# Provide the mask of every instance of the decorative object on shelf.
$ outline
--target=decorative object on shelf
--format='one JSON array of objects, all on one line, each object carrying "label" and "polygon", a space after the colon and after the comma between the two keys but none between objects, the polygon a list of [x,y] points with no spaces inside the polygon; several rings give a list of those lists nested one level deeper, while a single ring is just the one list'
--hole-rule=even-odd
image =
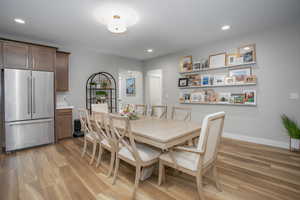
[{"label": "decorative object on shelf", "polygon": [[216,74],[218,75],[214,75],[214,84],[212,85],[224,85],[225,84],[225,80],[226,76],[225,74]]},{"label": "decorative object on shelf", "polygon": [[235,82],[235,77],[225,77],[225,85],[233,85]]},{"label": "decorative object on shelf", "polygon": [[198,62],[194,62],[193,64],[193,68],[192,71],[200,71],[202,67],[202,64],[199,60]]},{"label": "decorative object on shelf", "polygon": [[257,82],[257,78],[256,75],[249,75],[251,76],[246,76],[245,81],[247,83],[256,83]]},{"label": "decorative object on shelf", "polygon": [[210,55],[209,58],[209,68],[218,68],[226,66],[226,53],[220,53],[218,54]]},{"label": "decorative object on shelf", "polygon": [[183,72],[189,72],[193,70],[193,67],[192,56],[184,56],[183,58],[182,56],[180,67],[180,71]]},{"label": "decorative object on shelf", "polygon": [[117,87],[116,82],[113,76],[110,74],[106,72],[99,72],[91,75],[88,79],[86,83],[86,108],[91,114],[91,106],[92,104],[101,103],[106,103],[108,104],[108,108],[110,112],[117,112]]},{"label": "decorative object on shelf", "polygon": [[218,102],[224,104],[229,104],[230,103],[231,93],[227,92],[225,93],[224,91],[223,93],[219,93],[218,96]]},{"label": "decorative object on shelf", "polygon": [[105,103],[107,98],[107,92],[103,91],[97,91],[95,92],[96,96],[96,103]]},{"label": "decorative object on shelf", "polygon": [[244,90],[243,92],[245,96],[244,99],[244,104],[251,104],[256,105],[256,90]]},{"label": "decorative object on shelf", "polygon": [[133,107],[134,106],[128,105],[126,105],[125,108],[120,111],[120,115],[123,116],[125,116],[129,118],[129,120],[135,120],[139,119],[139,118]]},{"label": "decorative object on shelf", "polygon": [[245,83],[245,80],[247,76],[251,76],[252,75],[250,66],[249,68],[237,69],[232,69],[229,71],[229,75],[230,77],[234,77],[235,79],[235,83]]},{"label": "decorative object on shelf", "polygon": [[193,74],[191,75],[187,75],[186,78],[188,78],[188,86],[201,86],[201,75],[197,74]]},{"label": "decorative object on shelf", "polygon": [[179,78],[178,83],[178,87],[187,87],[188,85],[189,79],[187,78]]},{"label": "decorative object on shelf", "polygon": [[202,75],[201,80],[202,80],[201,85],[204,86],[209,86],[210,84],[210,75]]},{"label": "decorative object on shelf", "polygon": [[237,54],[227,54],[226,59],[226,66],[232,66],[242,64],[241,59],[239,59],[239,55]]},{"label": "decorative object on shelf", "polygon": [[127,78],[126,81],[126,95],[129,96],[134,96],[136,95],[136,91],[135,78]]},{"label": "decorative object on shelf", "polygon": [[287,131],[287,132],[290,137],[290,151],[300,151],[300,129],[296,122],[288,117],[284,114],[281,117],[282,122],[284,126]]},{"label": "decorative object on shelf", "polygon": [[234,93],[236,94],[232,94],[231,96],[233,99],[233,103],[236,104],[243,104],[244,102],[244,96],[246,96],[242,93]]},{"label": "decorative object on shelf", "polygon": [[194,91],[191,93],[191,101],[192,103],[203,102],[205,101],[205,96],[203,91],[196,91],[198,90]]},{"label": "decorative object on shelf", "polygon": [[247,63],[257,62],[256,61],[256,51],[255,44],[251,44],[249,45],[245,45],[238,48],[238,53],[240,58],[241,57],[242,59],[244,64]]}]

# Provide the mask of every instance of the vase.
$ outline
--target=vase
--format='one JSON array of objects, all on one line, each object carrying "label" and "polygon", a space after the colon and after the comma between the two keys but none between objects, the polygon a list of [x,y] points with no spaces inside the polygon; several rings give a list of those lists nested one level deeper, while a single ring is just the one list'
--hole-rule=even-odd
[{"label": "vase", "polygon": [[299,152],[300,150],[300,139],[290,138],[290,149],[291,151],[295,151]]}]

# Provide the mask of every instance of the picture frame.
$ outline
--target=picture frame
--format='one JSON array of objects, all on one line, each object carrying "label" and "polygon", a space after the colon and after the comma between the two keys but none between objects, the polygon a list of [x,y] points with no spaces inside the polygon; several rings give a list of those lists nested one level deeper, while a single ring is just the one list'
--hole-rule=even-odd
[{"label": "picture frame", "polygon": [[179,78],[178,81],[178,87],[187,87],[188,85],[189,79],[187,78]]},{"label": "picture frame", "polygon": [[247,44],[249,45],[244,45],[238,48],[238,53],[240,58],[241,57],[243,61],[243,64],[251,63],[255,63],[256,61],[256,45],[254,44]]},{"label": "picture frame", "polygon": [[136,95],[136,91],[135,78],[127,78],[126,81],[126,96],[134,96]]},{"label": "picture frame", "polygon": [[226,59],[226,66],[233,66],[242,64],[241,59],[239,59],[239,54],[235,53],[231,54],[227,54]]},{"label": "picture frame", "polygon": [[189,72],[193,70],[193,65],[192,56],[185,56],[181,58],[180,67],[180,71],[183,72]]},{"label": "picture frame", "polygon": [[217,74],[215,75],[214,76],[214,85],[225,85],[225,81],[226,75],[224,74]]},{"label": "picture frame", "polygon": [[229,75],[230,77],[234,77],[235,80],[233,81],[236,83],[245,83],[245,80],[247,76],[251,76],[252,75],[252,71],[251,67],[246,67],[248,68],[231,69],[229,71]]},{"label": "picture frame", "polygon": [[209,86],[211,82],[210,75],[202,75],[201,78],[201,86]]},{"label": "picture frame", "polygon": [[230,103],[231,93],[227,92],[221,92],[223,93],[219,93],[218,96],[218,103],[225,104],[229,104]]},{"label": "picture frame", "polygon": [[252,105],[256,105],[256,90],[243,90],[244,96],[244,104]]},{"label": "picture frame", "polygon": [[233,98],[233,103],[236,104],[244,104],[244,97],[245,97],[244,93],[234,93],[236,94],[231,94],[232,100]]},{"label": "picture frame", "polygon": [[193,67],[192,71],[200,71],[202,67],[202,63],[198,61],[199,62],[195,62],[193,63]]},{"label": "picture frame", "polygon": [[209,56],[209,68],[218,68],[226,66],[226,53],[224,52],[222,53],[220,53],[212,55]]},{"label": "picture frame", "polygon": [[203,92],[199,91],[195,91],[191,93],[190,101],[194,103],[201,102],[203,101],[204,97],[204,96]]}]

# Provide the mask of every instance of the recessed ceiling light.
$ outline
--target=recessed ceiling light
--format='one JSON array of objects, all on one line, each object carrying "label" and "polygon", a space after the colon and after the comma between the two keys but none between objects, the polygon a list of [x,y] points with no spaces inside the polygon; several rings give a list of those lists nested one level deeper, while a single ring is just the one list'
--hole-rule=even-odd
[{"label": "recessed ceiling light", "polygon": [[153,51],[153,49],[147,49],[146,52],[148,53],[152,53]]},{"label": "recessed ceiling light", "polygon": [[15,18],[14,20],[16,23],[25,24],[25,21],[24,20],[19,18]]},{"label": "recessed ceiling light", "polygon": [[230,25],[224,25],[224,27],[223,25],[221,29],[224,30],[229,30],[231,28]]}]

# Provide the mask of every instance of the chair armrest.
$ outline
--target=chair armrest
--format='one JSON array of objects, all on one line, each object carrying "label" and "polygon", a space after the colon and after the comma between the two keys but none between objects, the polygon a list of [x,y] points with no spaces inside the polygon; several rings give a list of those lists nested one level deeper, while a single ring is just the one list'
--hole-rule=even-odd
[{"label": "chair armrest", "polygon": [[200,154],[200,155],[204,153],[205,152],[200,151],[196,149],[189,148],[180,146],[172,148],[175,150],[184,151],[192,153]]}]

